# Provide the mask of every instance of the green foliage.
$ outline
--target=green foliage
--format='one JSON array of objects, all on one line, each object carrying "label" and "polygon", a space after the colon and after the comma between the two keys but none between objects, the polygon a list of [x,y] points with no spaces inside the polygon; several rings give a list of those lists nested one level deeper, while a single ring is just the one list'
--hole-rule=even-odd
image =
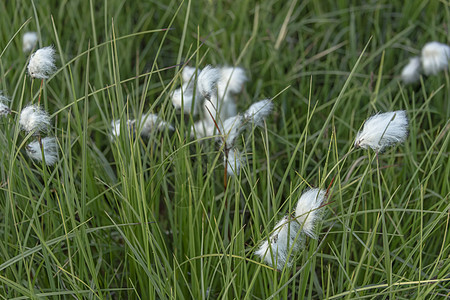
[{"label": "green foliage", "polygon": [[[12,99],[10,106],[15,113],[0,119],[0,299],[84,299],[304,299],[368,298],[387,299],[438,299],[450,294],[449,172],[450,86],[448,71],[422,80],[421,84],[406,87],[398,80],[402,67],[430,40],[449,43],[450,12],[448,1],[412,1],[406,5],[399,1],[279,1],[88,1],[23,0],[0,2],[0,89]],[[222,152],[212,139],[197,140],[189,136],[193,119],[174,110],[168,94],[180,85],[180,72],[183,62],[191,66],[238,65],[246,69],[250,79],[237,104],[241,111],[257,100],[273,97],[276,109],[264,128],[256,128],[245,142],[249,146],[248,159],[238,178],[228,178],[225,189]],[[261,263],[253,252],[282,216],[292,211],[301,192],[309,186],[326,188],[335,177],[318,240],[308,239],[305,250],[295,256],[295,264],[279,272]],[[39,99],[52,117],[61,157],[53,168],[31,161],[24,151],[29,138],[19,130],[17,113],[27,104]],[[352,148],[355,135],[365,119],[376,112],[405,109],[410,120],[410,133],[406,143],[380,154]],[[22,53],[21,36],[27,31],[38,31],[41,46],[54,45],[58,53],[56,74],[44,82],[41,96],[40,81],[32,81],[26,74],[28,55]],[[120,137],[110,140],[110,121],[136,118],[150,111],[173,124],[177,131],[158,130],[148,139],[136,138],[123,128]]]}]

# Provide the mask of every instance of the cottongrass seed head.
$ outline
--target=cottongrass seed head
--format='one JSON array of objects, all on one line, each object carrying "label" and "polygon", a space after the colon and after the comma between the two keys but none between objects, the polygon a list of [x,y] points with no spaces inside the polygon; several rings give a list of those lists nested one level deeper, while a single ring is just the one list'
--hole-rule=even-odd
[{"label": "cottongrass seed head", "polygon": [[7,115],[12,112],[11,111],[9,107],[6,103],[10,102],[9,98],[3,95],[1,91],[0,92],[0,117],[2,117]]},{"label": "cottongrass seed head", "polygon": [[[46,137],[40,140],[37,140],[32,142],[26,146],[26,151],[29,157],[37,161],[42,161],[42,152],[43,152],[46,165],[52,165],[56,163],[58,159],[58,147],[57,142],[55,137]],[[42,145],[42,151],[41,148],[41,143]]]},{"label": "cottongrass seed head", "polygon": [[158,115],[148,113],[150,114],[146,114],[141,117],[141,126],[142,126],[140,134],[145,137],[146,137],[150,136],[152,132],[156,129],[160,129],[161,130],[166,128],[170,130],[174,130],[174,127],[170,124],[160,119]]},{"label": "cottongrass seed head", "polygon": [[247,110],[244,115],[244,118],[251,121],[252,122],[257,126],[261,126],[263,125],[263,121],[270,115],[273,109],[273,103],[270,99],[266,99],[257,102],[251,105]]},{"label": "cottongrass seed head", "polygon": [[323,209],[319,207],[323,204],[326,199],[326,191],[315,188],[307,191],[302,194],[297,204],[295,212],[295,216],[298,223],[300,224],[302,232],[312,238],[317,238],[317,237],[314,231],[316,224],[321,220],[323,213]]},{"label": "cottongrass seed head", "polygon": [[220,78],[217,83],[218,87],[218,93],[220,97],[225,98],[227,94],[237,94],[241,92],[245,83],[248,79],[243,68],[237,67],[224,67],[220,69]]},{"label": "cottongrass seed head", "polygon": [[243,125],[243,117],[240,115],[236,115],[236,116],[228,118],[223,123],[222,129],[221,132],[223,136],[222,137],[218,137],[221,143],[222,144],[224,140],[228,149],[234,146],[236,139],[239,135],[245,128]]},{"label": "cottongrass seed head", "polygon": [[224,156],[224,163],[226,164],[227,174],[232,177],[234,177],[239,176],[242,165],[245,161],[245,159],[240,151],[234,148],[228,150],[228,155],[226,159]]},{"label": "cottongrass seed head", "polygon": [[[187,83],[193,81],[193,78],[197,69],[195,67],[185,66],[182,71],[182,77],[183,83]],[[197,72],[200,73],[201,71],[199,68]]]},{"label": "cottongrass seed head", "polygon": [[276,267],[278,270],[282,270],[284,265],[291,266],[290,253],[294,253],[299,250],[303,242],[303,238],[298,234],[301,227],[300,223],[289,216],[286,216],[276,224],[272,233],[269,237],[261,243],[255,254],[261,257],[268,265]]},{"label": "cottongrass seed head", "polygon": [[220,69],[216,68],[214,68],[210,65],[207,65],[200,73],[198,76],[197,83],[197,87],[199,91],[203,96],[204,97],[209,100],[211,97],[217,93],[217,82],[219,81],[220,77]]},{"label": "cottongrass seed head", "polygon": [[404,84],[409,84],[417,82],[420,80],[421,64],[421,62],[420,57],[414,57],[410,59],[408,64],[404,67],[401,74],[401,78]]},{"label": "cottongrass seed head", "polygon": [[37,50],[36,52],[32,54],[28,65],[28,72],[31,77],[41,79],[46,79],[56,71],[55,60],[55,50],[52,46],[48,46]]},{"label": "cottongrass seed head", "polygon": [[386,148],[391,145],[404,142],[408,134],[408,119],[405,111],[401,110],[378,114],[371,117],[365,122],[362,130],[358,132],[355,142],[355,146],[365,149],[369,147],[377,152],[381,152]]},{"label": "cottongrass seed head", "polygon": [[26,32],[23,36],[23,45],[22,45],[24,54],[25,53],[27,53],[33,50],[37,44],[38,40],[38,36],[36,32]]},{"label": "cottongrass seed head", "polygon": [[[197,90],[194,97],[194,89],[193,87],[194,85],[192,81],[183,83],[182,87],[179,88],[173,91],[170,95],[171,100],[173,105],[177,110],[183,108],[183,113],[197,115],[199,110],[201,100],[201,96]],[[194,101],[194,106],[193,104]]]},{"label": "cottongrass seed head", "polygon": [[422,49],[421,61],[422,63],[422,68],[425,75],[436,75],[440,71],[448,69],[448,61],[450,58],[450,48],[448,45],[444,44],[435,41],[426,44]]},{"label": "cottongrass seed head", "polygon": [[[111,122],[111,132],[110,139],[112,140],[119,137],[121,133],[121,121],[119,120],[114,120],[112,121]],[[134,132],[136,120],[132,119],[134,120],[127,120],[126,125],[127,130],[130,135],[134,135]]]},{"label": "cottongrass seed head", "polygon": [[47,112],[43,110],[40,106],[36,105],[30,105],[21,110],[20,116],[19,123],[22,129],[28,133],[33,132],[38,135],[41,132],[46,132],[51,125],[50,118]]}]

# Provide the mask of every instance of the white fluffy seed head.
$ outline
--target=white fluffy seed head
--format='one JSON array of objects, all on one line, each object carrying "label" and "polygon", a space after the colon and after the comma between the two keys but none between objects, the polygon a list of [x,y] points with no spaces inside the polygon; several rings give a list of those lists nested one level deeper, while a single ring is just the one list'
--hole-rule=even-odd
[{"label": "white fluffy seed head", "polygon": [[[110,139],[112,140],[119,137],[121,133],[121,121],[119,120],[114,120],[112,121],[111,122],[111,130]],[[134,120],[127,120],[126,127],[129,132],[129,134],[133,134],[136,121],[136,120],[132,119]]]},{"label": "white fluffy seed head", "polygon": [[[52,165],[56,163],[58,159],[58,149],[57,142],[55,137],[46,137],[38,141],[34,141],[26,146],[26,151],[29,157],[37,161],[42,161],[42,152],[43,152],[46,165]],[[42,145],[42,151],[41,148],[41,143]]]},{"label": "white fluffy seed head", "polygon": [[237,67],[224,67],[220,69],[220,78],[217,84],[219,97],[224,98],[226,97],[226,94],[237,94],[241,92],[245,83],[248,79],[245,73],[244,69]]},{"label": "white fluffy seed head", "polygon": [[404,67],[402,71],[401,76],[402,81],[406,84],[409,84],[417,82],[420,80],[421,65],[421,61],[419,57],[414,57],[410,59],[408,64]]},{"label": "white fluffy seed head", "polygon": [[299,234],[300,224],[289,216],[286,216],[276,224],[272,233],[268,239],[263,241],[255,254],[261,257],[268,265],[273,266],[280,270],[286,265],[289,267],[292,264],[289,253],[293,254],[299,250],[303,242],[303,237]]},{"label": "white fluffy seed head", "polygon": [[9,98],[3,95],[2,91],[0,91],[0,117],[2,117],[10,113],[11,113],[11,111],[8,105],[6,104],[11,101],[10,100]]},{"label": "white fluffy seed head", "polygon": [[273,109],[273,103],[270,99],[266,99],[257,102],[251,105],[247,110],[244,115],[245,116],[243,117],[252,122],[257,126],[261,126],[263,125],[263,121],[270,115]]},{"label": "white fluffy seed head", "polygon": [[43,110],[40,106],[36,105],[30,105],[21,110],[20,116],[19,123],[22,129],[28,133],[33,132],[38,135],[41,132],[46,132],[51,125],[50,118],[47,112]]},{"label": "white fluffy seed head", "polygon": [[32,54],[28,65],[28,71],[29,75],[33,78],[46,79],[56,71],[55,60],[55,50],[52,46],[48,46],[37,50],[36,52]]},{"label": "white fluffy seed head", "polygon": [[27,53],[33,50],[37,44],[38,40],[38,36],[36,32],[26,32],[23,36],[23,52],[26,53]]},{"label": "white fluffy seed head", "polygon": [[209,118],[205,118],[195,122],[191,129],[191,135],[192,137],[196,136],[198,138],[207,137],[211,136],[216,132],[216,128],[214,122]]},{"label": "white fluffy seed head", "polygon": [[223,139],[219,137],[218,137],[221,142],[225,141],[227,148],[231,148],[234,146],[236,139],[239,135],[245,128],[243,125],[243,117],[239,115],[234,116],[227,119],[223,123],[222,129],[221,129],[223,137]]},{"label": "white fluffy seed head", "polygon": [[240,151],[234,148],[228,150],[228,155],[226,159],[224,156],[224,164],[226,164],[227,172],[228,176],[235,177],[239,175],[242,165],[245,161],[245,159]]},{"label": "white fluffy seed head", "polygon": [[[196,91],[194,98],[194,93],[193,82],[184,82],[182,87],[175,90],[170,95],[173,106],[177,109],[181,109],[183,106],[183,113],[197,115],[200,107],[199,103],[203,101],[201,94]],[[192,105],[194,101],[194,107]],[[192,110],[193,107],[193,112]]]},{"label": "white fluffy seed head", "polygon": [[0,117],[2,117],[8,115],[11,111],[9,107],[5,104],[2,102],[0,102]]},{"label": "white fluffy seed head", "polygon": [[309,236],[313,238],[317,238],[317,237],[314,231],[316,223],[321,219],[324,211],[320,207],[326,199],[326,191],[315,188],[307,191],[302,194],[297,204],[295,212],[295,216],[298,223],[300,224],[302,232]]},{"label": "white fluffy seed head", "polygon": [[155,114],[148,113],[148,114],[143,115],[141,118],[141,134],[142,136],[146,137],[150,136],[153,131],[157,129],[162,129],[167,128],[170,130],[174,130],[173,126],[166,122],[162,120]]},{"label": "white fluffy seed head", "polygon": [[448,69],[448,61],[450,58],[450,48],[448,45],[437,42],[434,41],[426,44],[422,49],[421,61],[422,63],[422,68],[425,75],[435,75],[439,72],[443,70]]},{"label": "white fluffy seed head", "polygon": [[214,68],[210,65],[208,65],[202,70],[198,76],[197,83],[197,87],[199,91],[206,99],[210,99],[211,97],[217,93],[217,83],[220,78],[220,69],[216,68]]},{"label": "white fluffy seed head", "polygon": [[404,142],[408,134],[408,119],[405,111],[401,110],[402,111],[396,111],[379,114],[377,114],[371,117],[365,122],[362,130],[358,132],[355,142],[355,146],[367,149],[368,146],[377,152],[382,152],[387,147],[394,144]]},{"label": "white fluffy seed head", "polygon": [[[193,79],[193,78],[197,69],[194,67],[186,66],[185,66],[182,71],[182,77],[183,83],[187,83],[194,80]],[[201,68],[200,70],[199,68],[197,72],[199,73],[201,72]]]}]

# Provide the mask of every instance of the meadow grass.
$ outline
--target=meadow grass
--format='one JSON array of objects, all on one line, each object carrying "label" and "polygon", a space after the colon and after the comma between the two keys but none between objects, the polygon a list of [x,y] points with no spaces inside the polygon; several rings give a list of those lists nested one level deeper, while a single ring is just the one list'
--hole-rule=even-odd
[{"label": "meadow grass", "polygon": [[[58,162],[52,167],[30,160],[24,151],[29,137],[19,130],[17,112],[0,119],[0,299],[304,299],[439,299],[450,296],[450,185],[449,180],[450,80],[448,72],[422,79],[418,85],[404,86],[398,78],[402,68],[430,40],[449,44],[450,4],[447,0],[377,1],[319,1],[158,1],[92,0],[88,1],[22,0],[0,2],[0,89],[12,99],[10,105],[14,113],[39,98],[40,81],[31,79],[25,72],[29,55],[22,54],[21,36],[27,31],[39,32],[39,47],[53,45],[58,53],[56,73],[43,84],[41,103],[51,115],[60,150]],[[240,112],[259,99],[274,98],[275,110],[263,128],[253,128],[240,142],[248,146],[246,163],[238,177],[227,177],[225,189],[222,152],[213,139],[190,138],[190,127],[195,118],[176,112],[168,94],[180,85],[182,65],[237,65],[245,68],[250,79],[237,102]],[[326,188],[335,177],[323,221],[317,230],[319,238],[307,240],[304,250],[294,255],[293,266],[277,270],[262,263],[254,252],[280,219],[294,209],[300,194],[310,186]],[[409,135],[405,143],[376,156],[372,150],[353,149],[354,139],[364,120],[375,112],[405,109],[410,120]],[[177,129],[156,131],[147,139],[137,138],[124,129],[117,139],[110,140],[112,119],[127,120],[151,111],[170,123]]]}]

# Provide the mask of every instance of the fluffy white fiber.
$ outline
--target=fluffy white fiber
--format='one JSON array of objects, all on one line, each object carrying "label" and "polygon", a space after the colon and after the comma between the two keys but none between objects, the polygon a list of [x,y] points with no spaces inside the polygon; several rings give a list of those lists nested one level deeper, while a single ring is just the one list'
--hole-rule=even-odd
[{"label": "fluffy white fiber", "polygon": [[141,117],[141,126],[142,126],[140,135],[141,134],[143,136],[148,137],[154,130],[167,128],[170,130],[174,130],[173,126],[166,122],[160,119],[158,115],[148,113],[150,114],[146,114]]},{"label": "fluffy white fiber", "polygon": [[222,141],[225,140],[226,146],[229,148],[233,147],[236,139],[239,135],[245,128],[243,125],[243,117],[239,115],[235,116],[227,119],[223,124],[222,131],[223,139],[219,139]]},{"label": "fluffy white fiber", "polygon": [[406,115],[406,111],[396,111],[378,114],[371,117],[365,122],[362,130],[356,135],[355,146],[366,149],[370,146],[374,151],[379,152],[383,151],[385,148],[394,144],[404,142],[408,134],[408,120]]},{"label": "fluffy white fiber", "polygon": [[307,191],[302,194],[297,204],[295,212],[295,216],[297,221],[302,227],[302,231],[307,235],[312,238],[317,238],[317,237],[314,231],[315,225],[321,218],[322,213],[322,209],[319,209],[324,202],[326,198],[326,191],[315,188]]},{"label": "fluffy white fiber", "polygon": [[276,224],[273,231],[268,240],[263,241],[255,254],[261,257],[268,265],[273,266],[280,270],[284,267],[284,265],[290,266],[291,264],[289,253],[295,253],[300,247],[302,243],[302,237],[297,235],[300,229],[300,224],[296,221],[288,216],[286,216]]},{"label": "fluffy white fiber", "polygon": [[26,32],[23,36],[23,45],[22,45],[24,54],[29,52],[32,51],[37,44],[38,40],[38,36],[36,32]]},{"label": "fluffy white fiber", "polygon": [[251,105],[247,110],[244,115],[244,119],[245,118],[251,121],[257,126],[261,126],[263,125],[263,121],[269,116],[273,109],[273,103],[270,99],[266,99],[257,102]]},{"label": "fluffy white fiber", "polygon": [[[199,108],[204,100],[202,95],[196,90],[194,96],[194,83],[191,79],[191,81],[187,81],[183,83],[182,87],[175,90],[170,95],[172,103],[175,108],[180,109],[183,107],[183,113],[197,115],[199,111]],[[194,106],[192,105],[194,101]]]},{"label": "fluffy white fiber", "polygon": [[448,45],[437,42],[434,41],[426,44],[422,49],[421,59],[423,72],[427,75],[436,75],[440,71],[448,69],[448,61],[450,58],[450,48]]},{"label": "fluffy white fiber", "polygon": [[199,73],[197,81],[197,87],[199,91],[203,96],[204,98],[209,99],[217,93],[217,82],[219,81],[220,77],[220,69],[216,68],[214,68],[210,65],[208,65]]},{"label": "fluffy white fiber", "polygon": [[[26,146],[26,151],[30,158],[37,161],[42,161],[42,151],[47,165],[52,165],[57,162],[58,158],[58,149],[57,142],[55,137],[46,137],[38,141],[34,141]],[[43,149],[41,152],[41,143]]]},{"label": "fluffy white fiber", "polygon": [[46,111],[43,110],[40,106],[34,105],[30,105],[21,110],[20,116],[19,123],[22,129],[29,133],[34,131],[36,135],[40,133],[38,132],[43,132],[47,131],[50,124],[50,118]]},{"label": "fluffy white fiber", "polygon": [[421,66],[421,62],[420,57],[414,57],[410,59],[408,64],[404,67],[401,74],[401,78],[404,83],[407,84],[418,82],[420,79]]},{"label": "fluffy white fiber", "polygon": [[226,163],[227,173],[230,176],[238,176],[240,172],[242,164],[244,163],[245,159],[242,154],[239,150],[232,148],[234,149],[229,149],[227,159],[224,158],[224,163]]},{"label": "fluffy white fiber", "polygon": [[0,102],[0,117],[2,117],[9,114],[11,112],[8,106],[2,102]]},{"label": "fluffy white fiber", "polygon": [[245,83],[248,79],[243,68],[237,67],[224,67],[220,69],[220,78],[217,84],[219,97],[226,99],[227,94],[237,94],[241,92]]},{"label": "fluffy white fiber", "polygon": [[6,103],[6,102],[10,102],[10,99],[7,97],[3,95],[2,91],[0,91],[0,117],[2,117],[10,113],[11,111],[9,107]]},{"label": "fluffy white fiber", "polygon": [[268,240],[263,241],[255,254],[263,258],[266,263],[271,266],[276,266],[280,271],[284,265],[290,266],[291,264],[289,253],[293,254],[301,249],[304,240],[306,235],[316,239],[317,237],[314,232],[315,225],[322,217],[323,213],[320,207],[324,202],[326,198],[326,191],[318,189],[310,189],[301,195],[296,207],[294,217],[286,216],[276,224],[274,229]]},{"label": "fluffy white fiber", "polygon": [[37,50],[36,52],[32,54],[28,65],[28,71],[29,75],[33,78],[46,79],[56,71],[55,60],[55,49],[50,46],[49,47],[45,47]]}]

